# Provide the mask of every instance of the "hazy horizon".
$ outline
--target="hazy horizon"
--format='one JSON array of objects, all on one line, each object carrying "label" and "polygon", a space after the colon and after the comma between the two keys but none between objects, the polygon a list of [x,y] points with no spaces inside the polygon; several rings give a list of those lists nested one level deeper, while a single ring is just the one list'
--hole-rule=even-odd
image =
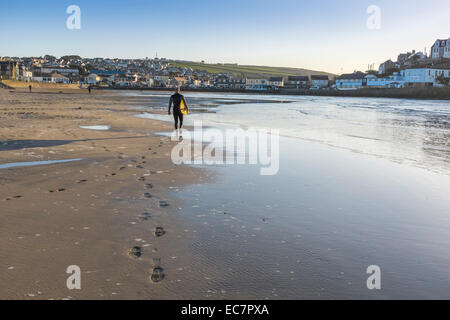
[{"label": "hazy horizon", "polygon": [[[209,63],[237,63],[241,65],[252,65],[310,69],[338,74],[360,70],[365,71],[370,63],[377,65],[389,59],[395,59],[399,53],[415,50],[428,52],[436,39],[450,37],[450,21],[448,17],[450,2],[443,0],[427,3],[416,0],[409,1],[407,6],[400,0],[383,0],[341,1],[321,0],[314,2],[254,0],[241,1],[233,0],[222,3],[200,0],[192,2],[174,1],[170,3],[156,3],[151,1],[133,0],[124,5],[116,1],[53,1],[25,4],[20,2],[8,3],[8,9],[0,12],[0,28],[2,32],[2,45],[0,56],[43,56],[47,54],[56,56],[77,55],[84,57],[103,57],[133,59],[158,56],[173,60],[202,61]],[[81,30],[70,30],[65,26],[69,14],[65,10],[71,5],[78,5],[81,9]],[[368,14],[367,7],[375,5],[381,9],[380,29],[373,30],[367,27]]]}]

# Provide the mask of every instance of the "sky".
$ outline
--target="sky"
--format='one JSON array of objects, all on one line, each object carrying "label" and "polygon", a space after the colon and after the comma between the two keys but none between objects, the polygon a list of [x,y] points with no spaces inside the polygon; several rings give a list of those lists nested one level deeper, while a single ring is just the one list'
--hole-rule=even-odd
[{"label": "sky", "polygon": [[[422,51],[431,47],[437,38],[445,39],[450,38],[450,0],[425,1],[421,0],[228,0],[173,0],[169,1],[155,0],[94,0],[12,1],[0,0],[0,56],[41,56],[48,54],[59,56],[73,54],[86,57],[135,58],[154,57],[157,52],[159,57],[213,63],[230,63],[303,68],[330,72],[339,74],[356,70],[366,71],[370,63],[377,66],[388,59],[395,59],[399,53],[413,50]],[[65,24],[70,15],[66,11],[71,4],[81,8],[81,29],[69,30]],[[380,7],[380,18],[379,29],[367,28],[367,21],[373,15],[366,12],[371,4]]]}]

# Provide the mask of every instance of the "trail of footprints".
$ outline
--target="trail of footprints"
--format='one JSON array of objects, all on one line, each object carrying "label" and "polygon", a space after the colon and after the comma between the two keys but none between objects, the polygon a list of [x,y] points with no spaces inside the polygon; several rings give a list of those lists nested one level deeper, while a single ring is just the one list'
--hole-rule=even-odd
[{"label": "trail of footprints", "polygon": [[[161,266],[161,262],[159,258],[153,258],[153,266],[150,270],[149,280],[154,283],[157,283],[163,281],[165,277],[164,270]],[[135,259],[141,258],[143,254],[143,248],[139,246],[133,246],[128,252],[129,256]],[[144,165],[147,164],[146,157],[141,155],[141,161],[133,159],[129,161],[134,164],[135,169],[145,169]],[[165,228],[159,226],[154,229],[153,234],[156,238],[162,238],[166,233]],[[137,180],[140,182],[146,182],[143,186],[144,189],[149,190],[154,188],[153,184],[145,181],[147,180],[146,176],[142,176]],[[65,186],[48,190],[51,194],[64,192],[68,190]],[[143,222],[147,221],[152,218],[151,213],[145,212],[138,217]],[[169,202],[162,200],[157,200],[157,204],[159,208],[165,208],[169,207]],[[10,201],[14,199],[20,199],[24,197],[21,195],[15,195],[6,198],[5,201]],[[82,179],[75,181],[75,185],[83,184],[89,181],[86,179]],[[152,199],[153,195],[149,192],[143,194],[145,199]],[[133,165],[129,165],[127,166],[122,166],[117,169],[120,171],[124,171],[129,167],[133,167]],[[117,173],[113,172],[104,176],[107,177],[112,177],[117,176]],[[122,153],[117,157],[122,160],[125,159]],[[106,152],[112,152],[105,146],[102,146]],[[150,174],[156,174],[161,172],[150,171]],[[161,141],[158,147],[164,145]],[[92,147],[96,147],[95,143],[92,143]],[[157,252],[156,247],[152,252]],[[152,147],[147,149],[151,151]],[[153,152],[153,154],[157,154],[157,152]]]},{"label": "trail of footprints", "polygon": [[[164,269],[161,266],[161,262],[159,258],[153,260],[153,266],[150,270],[150,274],[149,279],[151,283],[157,283],[163,281],[165,277]],[[147,191],[143,193],[143,197],[147,199],[153,199],[153,195],[148,191],[154,188],[154,184],[147,182],[148,176],[149,175],[145,175],[138,178],[137,181],[144,183],[143,188]],[[142,257],[144,251],[142,247],[138,246],[134,246],[129,250],[128,254],[133,258],[137,259]],[[153,235],[157,238],[161,238],[166,234],[166,230],[161,226],[157,226],[153,231]],[[140,163],[136,160],[132,160],[136,168],[140,169],[144,169],[143,165],[146,164],[145,157],[141,157],[142,161]],[[144,212],[143,214],[139,215],[139,219],[144,222],[149,220],[153,216],[148,212]],[[169,207],[169,202],[162,200],[157,200],[156,204],[160,208],[165,208]],[[160,172],[150,171],[150,174],[155,174]],[[152,252],[157,252],[156,247]]]}]

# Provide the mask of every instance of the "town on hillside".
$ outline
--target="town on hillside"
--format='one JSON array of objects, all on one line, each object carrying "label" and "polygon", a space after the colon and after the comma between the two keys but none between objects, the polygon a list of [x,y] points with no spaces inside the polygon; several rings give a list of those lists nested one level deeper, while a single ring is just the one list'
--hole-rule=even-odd
[{"label": "town on hillside", "polygon": [[288,76],[270,75],[254,77],[245,74],[225,73],[216,73],[207,71],[208,68],[202,68],[203,62],[193,67],[185,66],[181,63],[163,58],[127,59],[93,58],[84,58],[75,55],[58,58],[48,55],[41,57],[0,57],[0,80],[12,80],[28,82],[66,84],[77,84],[81,87],[136,88],[168,88],[181,87],[189,89],[251,90],[262,91],[276,91],[281,89],[302,90],[356,90],[364,88],[444,87],[450,85],[450,38],[445,40],[436,40],[429,54],[414,51],[398,55],[397,61],[388,60],[380,65],[378,70],[359,71],[349,74],[343,74],[339,76],[331,76],[320,73],[307,76],[293,75]]}]

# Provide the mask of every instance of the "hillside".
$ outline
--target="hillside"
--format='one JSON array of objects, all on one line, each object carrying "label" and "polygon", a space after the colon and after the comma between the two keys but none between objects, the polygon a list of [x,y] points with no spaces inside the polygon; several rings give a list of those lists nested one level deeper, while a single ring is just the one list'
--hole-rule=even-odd
[{"label": "hillside", "polygon": [[237,65],[225,64],[205,64],[196,62],[180,61],[171,61],[170,66],[182,68],[186,67],[215,74],[224,73],[231,73],[238,77],[240,76],[245,77],[259,77],[266,78],[272,76],[300,76],[321,75],[336,76],[330,73],[305,69],[280,67],[256,66]]}]

